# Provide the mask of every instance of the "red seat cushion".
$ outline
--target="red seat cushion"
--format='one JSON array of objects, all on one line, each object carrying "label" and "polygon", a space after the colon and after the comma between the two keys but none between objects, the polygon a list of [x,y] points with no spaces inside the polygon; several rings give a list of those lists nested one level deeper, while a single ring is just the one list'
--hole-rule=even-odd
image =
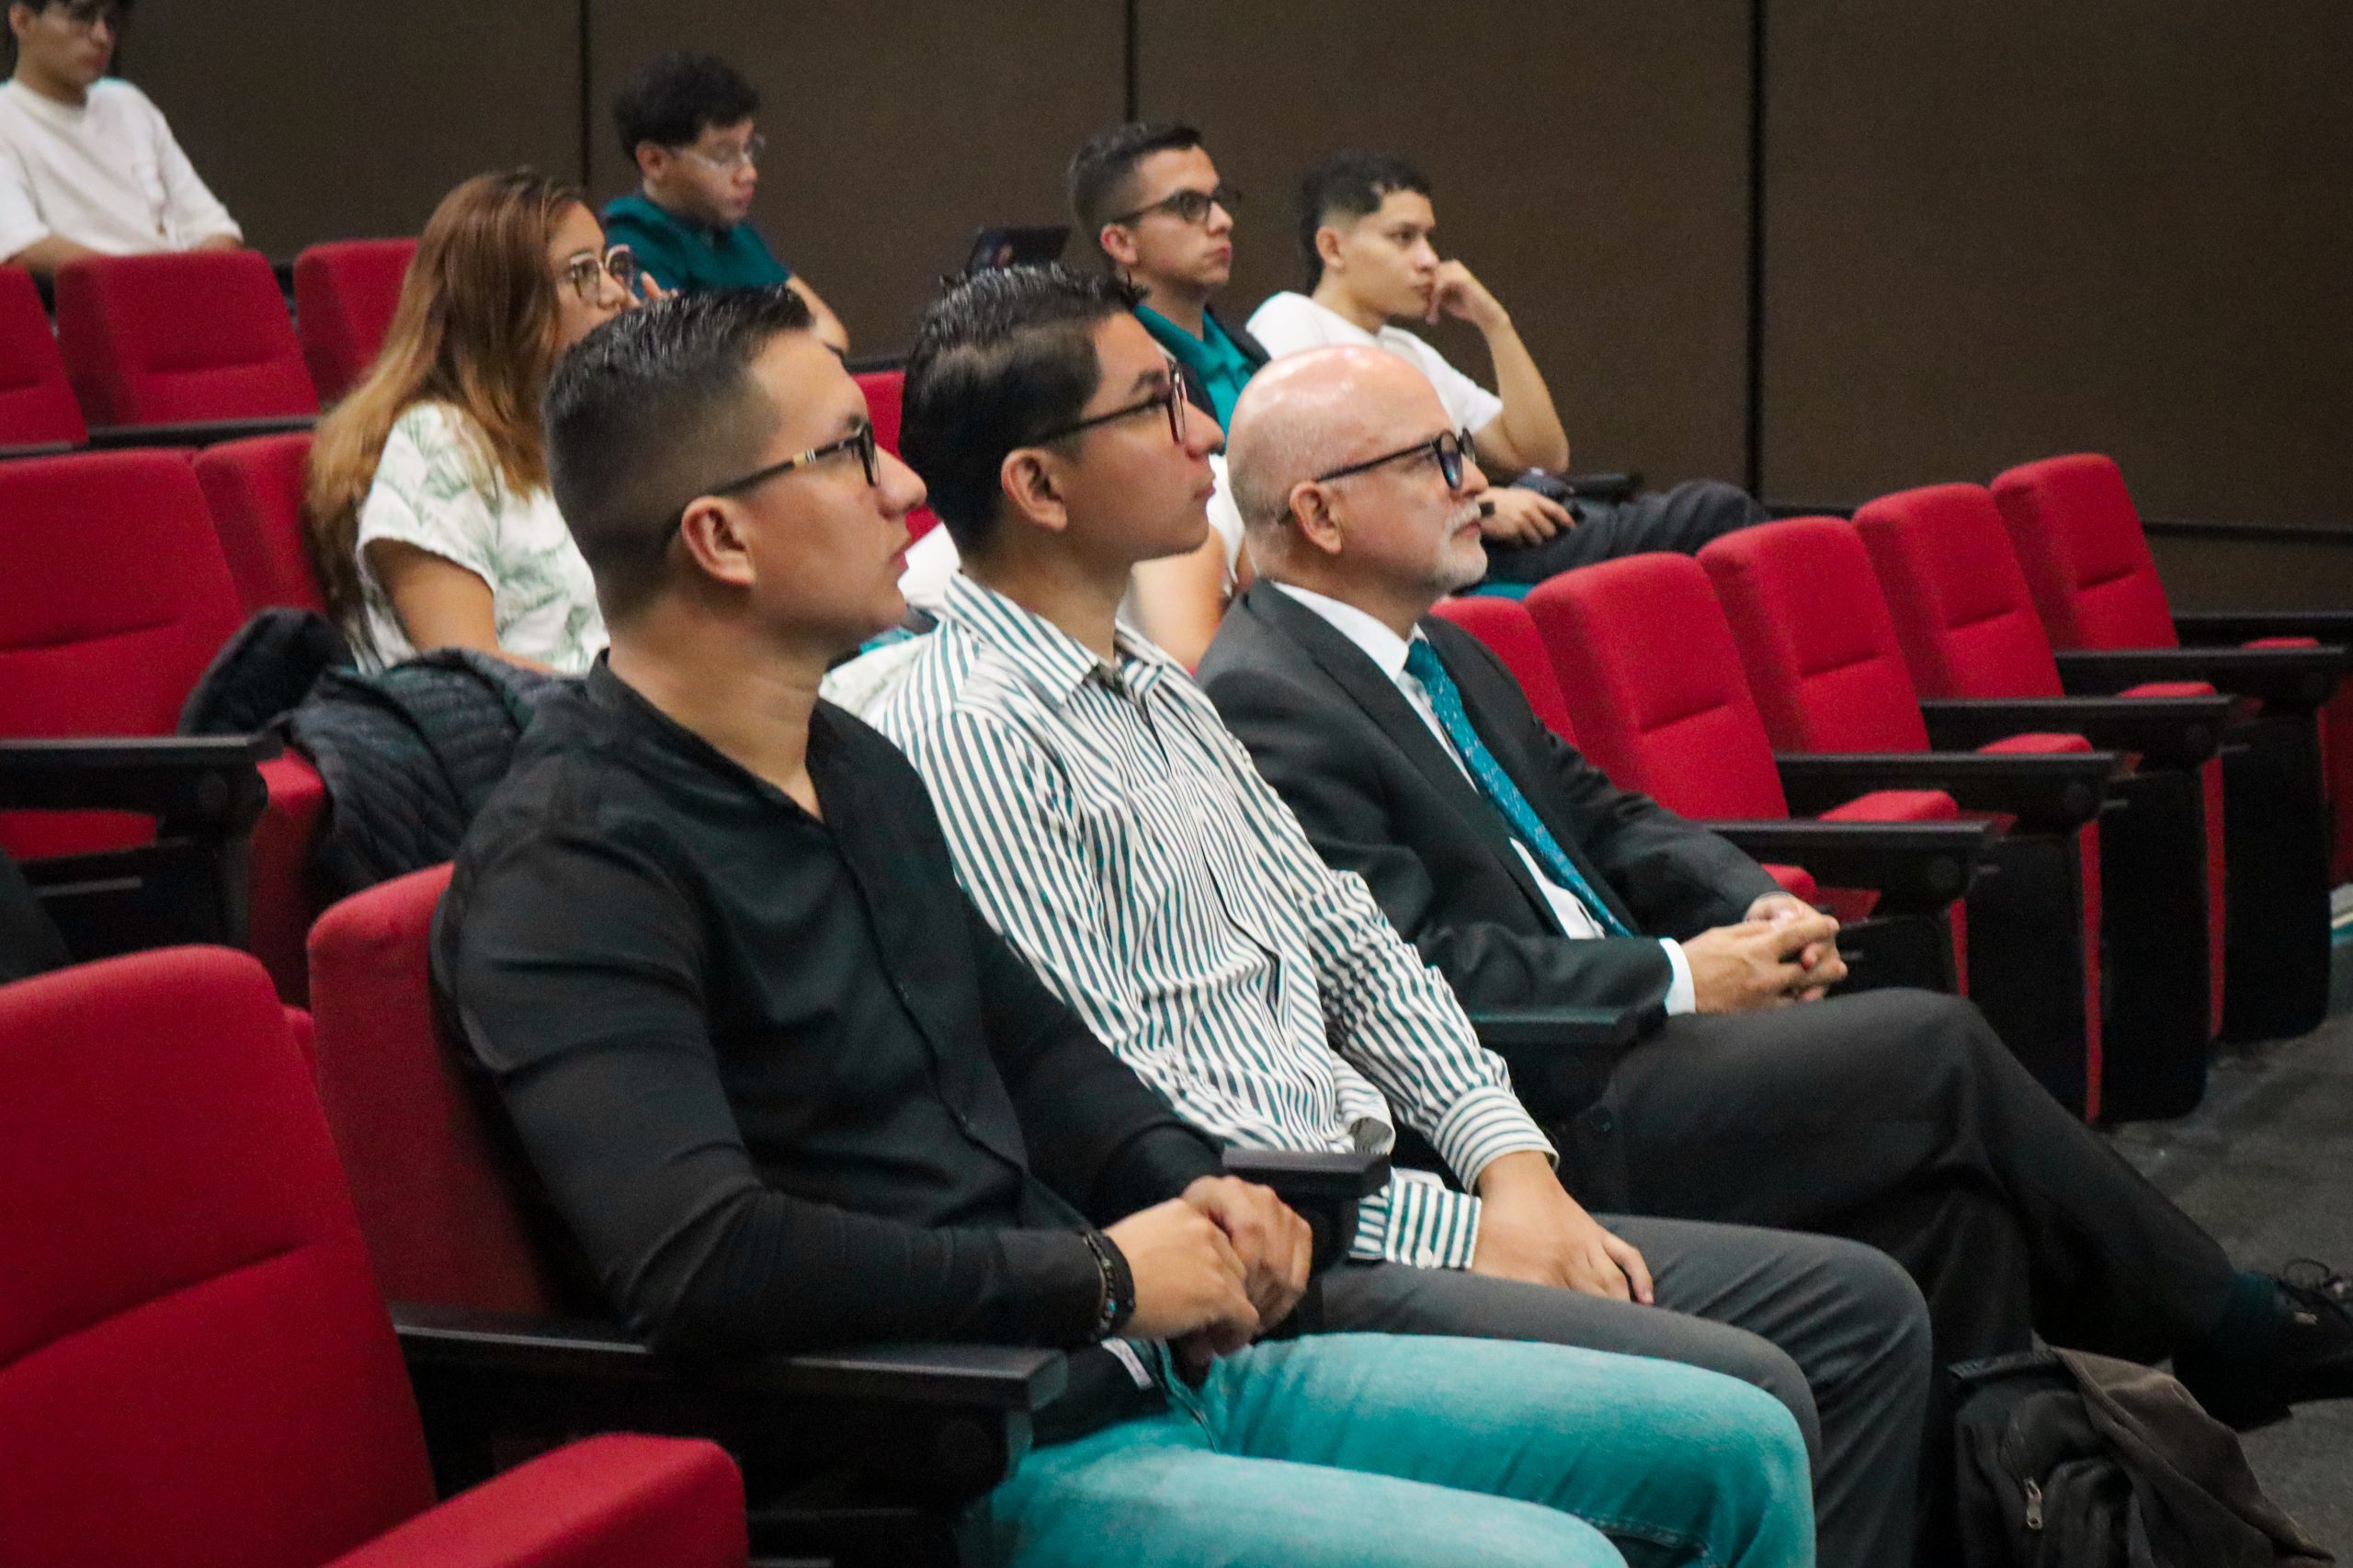
[{"label": "red seat cushion", "polygon": [[1534,588],[1523,603],[1538,627],[1584,752],[1620,787],[1643,791],[1682,814],[1701,818],[1783,818],[1789,812],[1763,723],[1747,687],[1731,635],[1702,568],[1689,557],[1655,554],[1623,558],[1559,574]]},{"label": "red seat cushion", "polygon": [[1798,518],[1743,529],[1712,541],[1697,555],[1722,608],[1760,713],[1776,749],[1793,752],[1923,751],[1929,741],[1899,638],[1861,540],[1844,518]]},{"label": "red seat cushion", "polygon": [[1990,487],[2052,644],[2060,649],[2162,648],[2175,645],[2177,640],[2165,592],[2129,492],[2112,460],[2088,452],[2052,458],[2015,467],[1997,477]]},{"label": "red seat cushion", "polygon": [[251,958],[215,949],[172,949],[84,965],[0,989],[0,1254],[10,1261],[0,1300],[0,1561],[24,1568],[129,1562],[239,1563],[246,1568],[313,1568],[430,1506],[434,1494],[415,1406],[310,1080],[268,980]]},{"label": "red seat cushion", "polygon": [[331,403],[342,397],[363,375],[378,353],[392,318],[417,242],[410,238],[344,241],[313,245],[297,256],[292,274],[301,348],[320,400]]},{"label": "red seat cushion", "polygon": [[1865,505],[1854,517],[1891,612],[1917,691],[1927,699],[2063,696],[2048,638],[1992,496],[1978,485],[1945,484],[1897,493]]},{"label": "red seat cushion", "polygon": [[1990,743],[1976,748],[1979,752],[2015,754],[2087,753],[2095,749],[2087,739],[2081,735],[2048,733],[2025,733]]},{"label": "red seat cushion", "polygon": [[48,316],[30,275],[20,267],[0,267],[0,445],[79,444],[86,438],[86,428]]},{"label": "red seat cushion", "polygon": [[1821,892],[1813,875],[1801,867],[1770,863],[1766,863],[1761,868],[1786,892],[1809,903],[1818,903]]},{"label": "red seat cushion", "polygon": [[1576,742],[1566,705],[1537,626],[1525,606],[1516,600],[1488,596],[1474,596],[1441,600],[1432,612],[1476,636],[1511,672],[1533,710],[1553,733],[1573,746]]},{"label": "red seat cushion", "polygon": [[1890,790],[1867,792],[1819,814],[1822,821],[1913,823],[1957,820],[1961,812],[1952,797],[1941,791],[1920,790]]},{"label": "red seat cushion", "polygon": [[307,431],[215,445],[198,453],[193,462],[244,610],[249,614],[276,605],[325,612],[325,600],[309,554],[303,512],[306,466],[313,438]]},{"label": "red seat cushion", "polygon": [[59,269],[55,300],[60,344],[75,393],[92,425],[130,425],[315,414],[319,405],[283,296],[267,259],[251,251],[196,251],[82,258]]},{"label": "red seat cushion", "polygon": [[[0,736],[13,738],[161,735],[174,733],[182,704],[199,675],[240,621],[236,595],[187,454],[175,450],[134,450],[0,462]],[[119,847],[143,842],[153,831],[146,819],[114,813],[0,813],[0,846],[19,858]]]}]

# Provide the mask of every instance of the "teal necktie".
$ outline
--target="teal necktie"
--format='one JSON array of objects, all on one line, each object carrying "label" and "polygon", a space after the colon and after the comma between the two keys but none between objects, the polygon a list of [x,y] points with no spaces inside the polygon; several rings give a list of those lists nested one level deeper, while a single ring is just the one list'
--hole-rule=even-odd
[{"label": "teal necktie", "polygon": [[1538,816],[1529,802],[1484,744],[1468,718],[1459,690],[1429,642],[1418,638],[1409,644],[1405,669],[1423,685],[1442,728],[1473,780],[1503,816],[1514,835],[1528,847],[1546,874],[1578,898],[1601,929],[1611,937],[1634,935],[1612,913]]}]

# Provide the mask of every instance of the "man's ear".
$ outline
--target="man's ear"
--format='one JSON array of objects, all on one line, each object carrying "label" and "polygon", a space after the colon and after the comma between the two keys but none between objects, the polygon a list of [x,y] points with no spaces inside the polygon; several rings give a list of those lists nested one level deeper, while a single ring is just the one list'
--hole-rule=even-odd
[{"label": "man's ear", "polygon": [[1017,521],[1059,532],[1068,525],[1064,500],[1060,494],[1055,460],[1045,449],[1032,447],[1017,449],[1006,455],[1000,466],[1000,487],[1006,504]]},{"label": "man's ear", "polygon": [[696,569],[718,582],[736,586],[748,586],[756,576],[740,525],[742,521],[734,505],[718,497],[702,496],[689,502],[678,529],[684,549]]},{"label": "man's ear", "polygon": [[633,160],[642,179],[658,179],[665,175],[674,157],[671,151],[652,141],[639,142],[632,151]]},{"label": "man's ear", "polygon": [[1104,254],[1119,266],[1131,268],[1137,264],[1139,255],[1132,232],[1127,225],[1107,222],[1097,231],[1097,243]]},{"label": "man's ear", "polygon": [[1325,271],[1344,270],[1342,253],[1342,236],[1339,231],[1331,224],[1320,225],[1314,236],[1315,251]]},{"label": "man's ear", "polygon": [[1333,504],[1333,493],[1316,482],[1302,482],[1292,488],[1288,498],[1291,523],[1308,547],[1328,556],[1337,556],[1343,546],[1343,526]]}]

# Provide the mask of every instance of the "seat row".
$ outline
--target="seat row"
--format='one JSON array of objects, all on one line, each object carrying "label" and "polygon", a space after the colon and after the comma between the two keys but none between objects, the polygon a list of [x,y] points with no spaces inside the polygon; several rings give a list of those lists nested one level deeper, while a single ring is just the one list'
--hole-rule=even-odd
[{"label": "seat row", "polygon": [[86,258],[63,267],[56,278],[54,330],[30,276],[20,268],[0,268],[0,451],[209,439],[225,433],[205,426],[301,423],[347,391],[375,357],[390,323],[415,243],[408,239],[341,241],[309,248],[295,260],[293,315],[267,259],[250,251],[206,251]]},{"label": "seat row", "polygon": [[[2328,778],[2322,748],[2353,627],[2343,615],[2163,619],[2168,647],[2054,651],[2046,614],[2120,619],[2127,589],[2158,594],[2153,565],[2143,574],[2083,569],[2096,547],[2146,558],[2120,478],[2107,459],[2077,455],[2013,470],[1995,489],[1946,484],[1889,495],[1846,517],[1798,518],[1735,532],[1689,558],[1642,556],[1562,574],[1514,601],[1472,598],[1442,607],[1510,663],[1540,708],[1615,779],[1701,821],[1991,818],[2001,829],[1961,922],[1967,990],[2056,1096],[2089,1117],[2178,1115],[2197,1103],[2211,1039],[2292,1036],[2318,1024],[2327,999]],[[1832,888],[1824,899],[1845,915],[1863,911]],[[2177,634],[2234,644],[2180,647]]]}]

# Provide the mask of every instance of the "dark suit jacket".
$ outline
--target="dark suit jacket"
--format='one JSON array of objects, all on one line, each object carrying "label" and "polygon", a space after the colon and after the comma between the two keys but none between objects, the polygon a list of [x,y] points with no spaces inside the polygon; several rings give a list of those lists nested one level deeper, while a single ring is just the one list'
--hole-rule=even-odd
[{"label": "dark suit jacket", "polygon": [[1393,684],[1356,645],[1302,604],[1263,582],[1246,591],[1229,612],[1199,672],[1199,679],[1331,866],[1361,874],[1392,921],[1447,978],[1466,1006],[1619,1006],[1663,1001],[1673,975],[1655,937],[1682,937],[1740,919],[1754,899],[1779,887],[1747,855],[1638,794],[1619,790],[1534,716],[1509,671],[1474,637],[1435,617],[1422,622],[1483,742],[1620,920],[1648,937],[1574,940],[1563,937],[1500,814],[1462,772]]}]

